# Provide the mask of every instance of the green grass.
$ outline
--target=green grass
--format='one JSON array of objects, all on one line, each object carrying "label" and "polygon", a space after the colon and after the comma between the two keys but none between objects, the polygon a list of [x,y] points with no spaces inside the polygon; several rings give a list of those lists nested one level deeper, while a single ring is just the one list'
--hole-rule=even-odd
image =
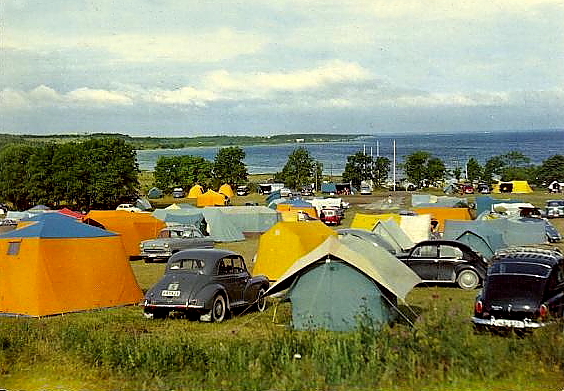
[{"label": "green grass", "polygon": [[[294,331],[288,327],[291,316],[291,305],[271,300],[265,313],[251,312],[219,324],[192,322],[182,319],[144,320],[141,308],[134,306],[36,319],[0,318],[0,387],[12,390],[196,390],[201,389],[272,390],[350,390],[561,390],[564,384],[564,323],[558,323],[523,338],[474,333],[469,321],[476,292],[441,286],[415,288],[406,299],[413,311],[414,328],[403,322],[378,330],[360,322],[356,331],[348,333]],[[141,287],[146,290],[161,277],[165,265],[134,261],[132,265]],[[243,242],[220,245],[243,253],[247,261],[251,259],[258,245],[258,238],[253,238]],[[387,195],[383,193],[362,200],[367,203]],[[564,230],[564,219],[556,219],[552,221]],[[357,204],[353,210],[364,211]],[[546,195],[534,195],[541,200]]]}]

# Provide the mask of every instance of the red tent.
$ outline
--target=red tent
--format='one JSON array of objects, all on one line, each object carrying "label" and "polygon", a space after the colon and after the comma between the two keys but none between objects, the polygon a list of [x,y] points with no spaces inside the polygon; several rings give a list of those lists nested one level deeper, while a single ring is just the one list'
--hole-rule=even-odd
[{"label": "red tent", "polygon": [[83,219],[81,218],[85,216],[84,215],[78,212],[73,211],[67,208],[62,208],[64,209],[57,210],[58,213],[79,219]]}]

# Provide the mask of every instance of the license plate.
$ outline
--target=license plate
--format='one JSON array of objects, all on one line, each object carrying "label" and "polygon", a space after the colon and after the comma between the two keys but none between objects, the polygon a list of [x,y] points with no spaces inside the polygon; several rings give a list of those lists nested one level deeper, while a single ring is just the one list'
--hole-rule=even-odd
[{"label": "license plate", "polygon": [[511,327],[522,328],[525,326],[523,321],[515,320],[500,319],[496,319],[492,322],[494,326],[503,327]]},{"label": "license plate", "polygon": [[171,297],[179,297],[180,295],[180,291],[163,290],[161,293],[162,296]]}]

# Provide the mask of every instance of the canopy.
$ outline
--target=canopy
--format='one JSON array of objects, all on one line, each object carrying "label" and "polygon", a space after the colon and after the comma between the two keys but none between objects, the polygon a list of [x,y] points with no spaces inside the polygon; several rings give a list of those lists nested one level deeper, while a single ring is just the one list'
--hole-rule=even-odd
[{"label": "canopy", "polygon": [[78,222],[74,219],[58,213],[48,213],[37,218],[25,227],[0,235],[0,314],[7,315],[42,316],[132,304],[142,301],[143,294],[136,281],[119,236],[114,233]]}]

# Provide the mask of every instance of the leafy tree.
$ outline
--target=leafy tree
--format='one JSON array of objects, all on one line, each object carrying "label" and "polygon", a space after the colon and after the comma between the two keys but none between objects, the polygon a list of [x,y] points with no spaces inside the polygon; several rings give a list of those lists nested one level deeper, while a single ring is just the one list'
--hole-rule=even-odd
[{"label": "leafy tree", "polygon": [[0,197],[4,200],[11,203],[16,209],[21,210],[27,209],[32,206],[28,195],[31,184],[28,168],[28,161],[35,151],[33,147],[25,145],[15,144],[9,144],[0,151]]},{"label": "leafy tree", "polygon": [[554,181],[560,182],[564,181],[564,155],[553,155],[547,159],[540,165],[536,171],[536,181],[539,185],[542,184],[548,185]]},{"label": "leafy tree", "polygon": [[382,187],[385,183],[388,177],[390,168],[391,161],[388,158],[379,156],[374,160],[373,169],[373,178],[374,182],[377,187]]},{"label": "leafy tree", "polygon": [[445,178],[447,171],[446,167],[443,161],[436,157],[430,157],[427,162],[426,173],[427,178],[432,185],[436,186]]},{"label": "leafy tree", "polygon": [[477,181],[481,179],[482,177],[483,169],[476,159],[472,157],[468,161],[466,166],[467,174],[467,179],[471,182]]},{"label": "leafy tree", "polygon": [[247,182],[248,174],[247,169],[243,161],[245,158],[245,151],[239,147],[228,147],[226,148],[221,148],[215,158],[213,170],[214,178],[218,185],[223,183],[227,183],[232,186],[242,183]]},{"label": "leafy tree", "polygon": [[318,179],[320,178],[319,171],[322,166],[320,162],[316,162],[305,147],[298,147],[289,155],[288,160],[281,172],[276,173],[274,177],[276,181],[284,182],[287,187],[297,189],[314,182],[316,175]]},{"label": "leafy tree", "polygon": [[424,187],[430,184],[435,184],[444,179],[447,171],[445,166],[442,160],[425,151],[417,151],[407,156],[404,165],[403,165],[405,173],[408,179],[419,187]]},{"label": "leafy tree", "polygon": [[360,187],[362,181],[369,180],[373,180],[373,173],[372,169],[374,164],[372,156],[367,155],[364,153],[359,151],[356,154],[347,156],[347,162],[342,177],[343,177],[343,181],[352,183],[352,185],[358,188]]},{"label": "leafy tree", "polygon": [[494,175],[501,176],[505,165],[505,163],[501,156],[494,156],[487,160],[484,167],[483,172],[483,178],[486,182],[491,183]]},{"label": "leafy tree", "polygon": [[212,177],[213,163],[200,156],[183,155],[185,156],[172,156],[168,157],[164,156],[159,157],[154,171],[155,183],[156,186],[166,191],[170,191],[173,187],[180,186],[187,189],[197,183],[206,186],[211,184]]},{"label": "leafy tree", "polygon": [[484,170],[484,179],[491,182],[494,174],[500,176],[502,180],[506,181],[511,180],[530,180],[534,175],[534,170],[530,163],[530,158],[529,158],[520,152],[516,151],[512,151],[505,154],[492,157],[486,163]]},{"label": "leafy tree", "polygon": [[462,176],[462,171],[461,167],[457,166],[456,168],[452,170],[452,174],[457,181],[460,181],[460,179]]}]

